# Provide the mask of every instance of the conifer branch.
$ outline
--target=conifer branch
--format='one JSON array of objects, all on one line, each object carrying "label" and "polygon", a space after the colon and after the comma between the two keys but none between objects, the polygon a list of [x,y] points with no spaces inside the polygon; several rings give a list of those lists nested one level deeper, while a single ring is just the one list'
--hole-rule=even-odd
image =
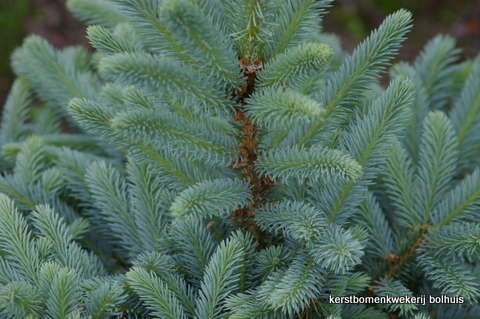
[{"label": "conifer branch", "polygon": [[31,98],[32,90],[25,79],[19,78],[14,83],[11,90],[4,107],[4,111],[1,124],[0,133],[0,138],[6,141],[15,141],[27,133],[25,127],[22,125],[28,117],[28,107],[31,102]]},{"label": "conifer branch", "polygon": [[257,91],[248,101],[249,103],[246,107],[246,115],[262,128],[272,129],[277,128],[290,127],[295,124],[309,123],[312,121],[320,121],[325,113],[325,109],[315,100],[307,96],[292,90],[278,87],[276,88],[267,88]]},{"label": "conifer branch", "polygon": [[283,53],[270,60],[266,63],[263,71],[259,73],[257,81],[259,87],[278,85],[285,87],[299,87],[307,81],[312,76],[321,74],[333,57],[333,52],[330,46],[322,43],[308,42],[289,48]]},{"label": "conifer branch", "polygon": [[126,16],[128,20],[139,34],[149,51],[161,54],[170,57],[178,57],[190,64],[191,58],[186,54],[182,54],[185,48],[180,45],[168,30],[163,20],[159,18],[161,11],[161,2],[154,0],[117,0],[121,12]]},{"label": "conifer branch", "polygon": [[229,34],[234,40],[241,57],[241,65],[258,65],[258,62],[263,60],[263,50],[265,46],[272,34],[269,27],[275,7],[271,2],[267,1],[245,0],[225,0],[220,2],[224,13],[226,25],[228,29]]},{"label": "conifer branch", "polygon": [[[383,278],[380,282],[379,287],[376,291],[377,296],[388,296],[397,297],[412,296],[412,292],[405,287],[403,283],[397,280],[393,280],[389,278]],[[399,311],[400,315],[404,316],[408,314],[411,315],[415,309],[417,311],[417,305],[411,303],[397,304],[385,304],[384,307],[393,312],[395,311]]]},{"label": "conifer branch", "polygon": [[385,273],[384,277],[392,278],[402,267],[416,251],[420,246],[424,240],[424,236],[423,234],[419,236],[418,236],[408,249],[403,255],[399,257],[395,257],[394,260],[393,264],[389,267],[389,270]]},{"label": "conifer branch", "polygon": [[230,87],[238,87],[240,83],[240,77],[239,68],[236,63],[236,56],[231,39],[227,37],[216,23],[218,21],[212,21],[201,12],[199,8],[186,1],[180,1],[164,1],[160,18],[166,25],[170,34],[185,48],[182,54],[187,54],[197,68],[202,72],[219,79]]},{"label": "conifer branch", "polygon": [[280,4],[278,9],[273,19],[274,26],[273,35],[274,41],[269,42],[266,46],[265,51],[266,56],[273,57],[284,52],[286,48],[304,41],[311,33],[316,32],[319,21],[326,11],[325,9],[330,6],[331,0],[289,0]]},{"label": "conifer branch", "polygon": [[100,26],[92,25],[87,30],[88,37],[93,47],[97,49],[101,53],[106,55],[127,52],[140,52],[142,49],[138,43],[132,43],[126,39],[117,35],[113,33],[107,29]]},{"label": "conifer branch", "polygon": [[[387,17],[380,27],[376,30],[362,43],[358,47],[350,57],[346,59],[339,69],[332,76],[331,80],[317,97],[326,107],[329,115],[344,112],[343,106],[350,103],[355,104],[354,97],[358,97],[358,93],[366,87],[368,83],[372,83],[374,79],[378,77],[380,72],[384,70],[389,61],[398,50],[401,42],[405,39],[405,35],[411,27],[411,14],[405,10],[400,10],[395,13]],[[312,124],[301,141],[301,145],[305,145],[309,141],[315,138],[316,135],[327,122],[323,121]]]},{"label": "conifer branch", "polygon": [[98,0],[68,0],[67,3],[68,8],[81,20],[89,24],[101,25],[113,30],[117,24],[126,21],[126,17],[122,13],[114,1],[108,0],[96,1]]},{"label": "conifer branch", "polygon": [[233,103],[225,97],[223,92],[217,90],[211,78],[205,75],[197,73],[191,68],[182,64],[177,60],[164,57],[150,55],[146,53],[122,53],[106,57],[102,59],[99,68],[101,73],[108,79],[114,81],[120,81],[124,84],[142,86],[148,88],[150,91],[161,90],[177,97],[181,101],[190,100],[190,104],[194,105],[198,113],[207,111],[206,107],[215,107],[209,110],[221,114],[226,110],[231,110],[233,107]]}]

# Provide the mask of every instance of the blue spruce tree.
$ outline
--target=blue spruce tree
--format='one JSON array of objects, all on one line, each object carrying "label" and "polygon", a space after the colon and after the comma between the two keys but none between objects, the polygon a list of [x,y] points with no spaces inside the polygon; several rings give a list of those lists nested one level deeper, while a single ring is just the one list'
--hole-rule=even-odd
[{"label": "blue spruce tree", "polygon": [[[95,53],[74,46],[59,51],[38,36],[30,36],[13,55],[13,69],[18,76],[5,105],[0,132],[0,318],[98,319],[103,318],[231,319],[370,318],[478,318],[480,290],[480,160],[480,59],[461,62],[452,37],[436,36],[412,64],[396,63],[390,70],[390,82],[385,88],[378,83],[411,27],[411,15],[405,9],[391,14],[350,56],[342,51],[336,36],[322,32],[319,24],[331,0],[68,0],[70,10],[89,25],[87,32]],[[397,297],[419,298],[412,302],[380,302]],[[430,296],[442,299],[444,304],[430,302]]]}]

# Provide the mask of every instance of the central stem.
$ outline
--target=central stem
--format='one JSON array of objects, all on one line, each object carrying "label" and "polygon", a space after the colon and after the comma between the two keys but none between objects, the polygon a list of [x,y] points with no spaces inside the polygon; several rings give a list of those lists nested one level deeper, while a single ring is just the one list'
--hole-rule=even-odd
[{"label": "central stem", "polygon": [[246,206],[233,212],[232,218],[244,226],[253,236],[261,249],[265,247],[265,234],[255,222],[254,215],[255,210],[258,208],[263,200],[263,196],[272,182],[268,177],[261,178],[256,170],[256,162],[258,154],[258,128],[244,112],[245,99],[251,96],[255,89],[254,83],[256,76],[256,71],[261,69],[262,61],[254,62],[255,67],[244,65],[244,61],[240,59],[240,63],[244,71],[244,75],[247,79],[247,82],[239,93],[241,106],[236,111],[233,119],[241,125],[241,139],[239,147],[240,152],[240,156],[234,167],[242,172],[244,177],[250,184],[252,197],[248,202]]}]

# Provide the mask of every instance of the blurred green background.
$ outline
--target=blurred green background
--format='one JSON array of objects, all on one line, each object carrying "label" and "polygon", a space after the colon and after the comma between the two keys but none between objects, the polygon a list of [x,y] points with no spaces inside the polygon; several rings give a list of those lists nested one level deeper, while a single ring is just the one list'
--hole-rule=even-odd
[{"label": "blurred green background", "polygon": [[[443,33],[452,35],[457,39],[459,47],[464,50],[464,58],[473,58],[480,50],[480,0],[336,0],[325,17],[324,26],[325,31],[338,34],[341,38],[343,47],[351,52],[356,45],[368,35],[370,31],[379,25],[386,15],[400,8],[405,8],[413,12],[414,22],[414,27],[400,53],[400,60],[412,60],[425,43],[437,33]],[[38,34],[46,38],[55,46],[59,48],[73,44],[88,45],[85,36],[85,26],[80,23],[65,10],[65,0],[0,0],[0,107],[3,106],[6,95],[13,79],[10,67],[10,56],[14,49],[21,44],[24,37],[31,33]]]}]

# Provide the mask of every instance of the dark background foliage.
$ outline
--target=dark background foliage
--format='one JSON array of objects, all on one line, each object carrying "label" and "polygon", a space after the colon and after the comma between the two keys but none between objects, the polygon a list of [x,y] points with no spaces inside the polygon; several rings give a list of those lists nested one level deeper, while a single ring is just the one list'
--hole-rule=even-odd
[{"label": "dark background foliage", "polygon": [[[326,15],[324,26],[325,31],[335,33],[341,37],[343,46],[346,50],[351,52],[355,46],[369,34],[371,30],[379,25],[386,15],[402,7],[413,12],[414,22],[414,27],[400,54],[401,60],[412,60],[425,43],[438,32],[452,35],[457,39],[459,47],[463,49],[465,58],[473,58],[480,50],[480,0],[335,0],[329,14]],[[0,106],[3,106],[5,97],[12,82],[13,78],[10,68],[10,56],[13,50],[21,44],[23,38],[30,33],[38,34],[44,37],[55,46],[59,48],[72,44],[88,45],[85,36],[85,26],[76,20],[65,8],[65,0],[0,0]]]}]

